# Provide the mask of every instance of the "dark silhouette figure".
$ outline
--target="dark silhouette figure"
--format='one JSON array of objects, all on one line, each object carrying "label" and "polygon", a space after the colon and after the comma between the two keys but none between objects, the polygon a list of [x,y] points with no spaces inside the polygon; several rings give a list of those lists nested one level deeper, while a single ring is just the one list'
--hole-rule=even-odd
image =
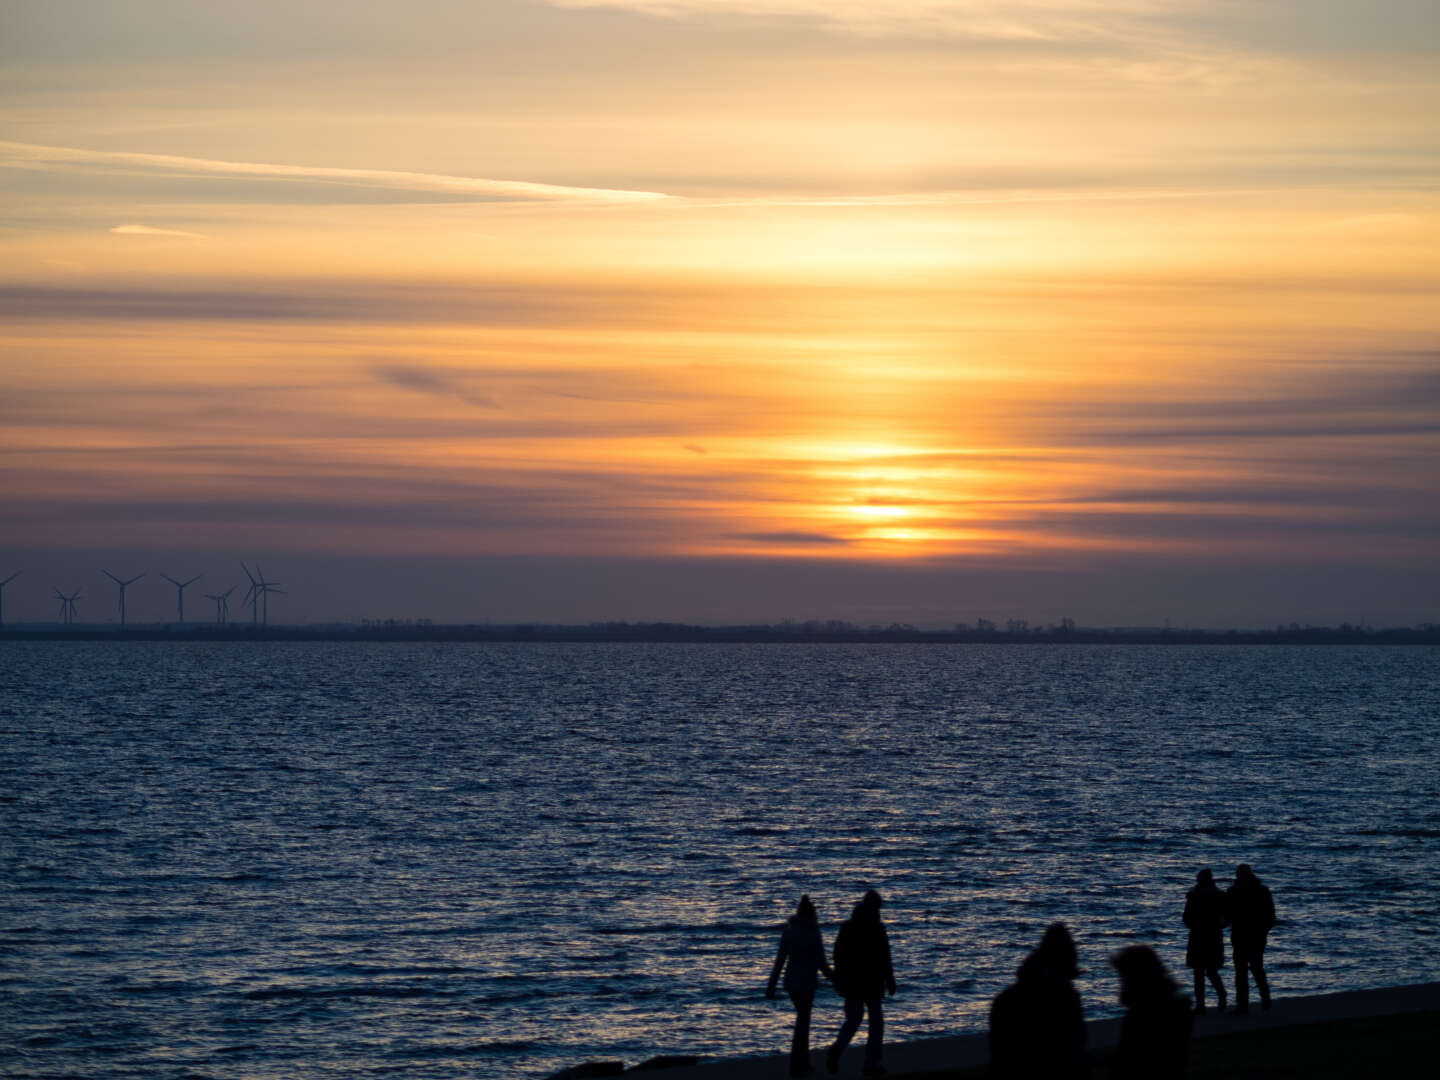
[{"label": "dark silhouette figure", "polygon": [[838,932],[834,948],[834,984],[845,1001],[845,1020],[827,1054],[827,1070],[836,1073],[841,1055],[852,1039],[866,1013],[869,1017],[864,1062],[864,1076],[884,1076],[887,1072],[882,1063],[884,1024],[882,1000],[886,992],[893,996],[896,988],[888,935],[880,917],[882,902],[879,892],[870,889]]},{"label": "dark silhouette figure", "polygon": [[1231,925],[1231,942],[1235,965],[1236,1013],[1247,1013],[1249,1004],[1249,973],[1253,973],[1259,994],[1262,1009],[1269,1009],[1271,1004],[1269,984],[1263,965],[1263,956],[1269,932],[1277,922],[1271,890],[1262,884],[1247,863],[1237,866],[1235,882],[1226,892],[1227,909]]},{"label": "dark silhouette figure", "polygon": [[778,950],[766,989],[766,997],[773,999],[783,970],[785,988],[795,1007],[796,1015],[790,1054],[790,1076],[795,1077],[808,1075],[813,1069],[809,1062],[809,1035],[813,1004],[821,973],[828,979],[833,979],[833,973],[827,961],[816,910],[808,895],[802,895],[795,912],[782,933]]},{"label": "dark silhouette figure", "polygon": [[1121,980],[1120,1001],[1127,1009],[1110,1067],[1110,1076],[1115,1080],[1179,1080],[1187,1074],[1192,1021],[1189,1001],[1181,995],[1156,954],[1147,946],[1129,946],[1113,955],[1111,961]]},{"label": "dark silhouette figure", "polygon": [[1029,955],[1019,969],[1016,982],[996,997],[990,1012],[990,1050],[992,1074],[998,1080],[1029,1080],[1042,1077],[1057,1080],[1078,1080],[1089,1075],[1085,1064],[1086,1032],[1080,997],[1071,982],[1079,973],[1075,944],[1065,924],[1055,923],[1047,931],[1039,947]]},{"label": "dark silhouette figure", "polygon": [[1194,971],[1195,1011],[1202,1016],[1205,1012],[1205,981],[1208,977],[1216,992],[1219,1009],[1223,1012],[1226,1006],[1226,991],[1218,970],[1224,966],[1224,929],[1228,921],[1226,917],[1226,897],[1215,884],[1211,869],[1205,868],[1198,872],[1196,886],[1188,892],[1182,918],[1189,931],[1185,963]]}]

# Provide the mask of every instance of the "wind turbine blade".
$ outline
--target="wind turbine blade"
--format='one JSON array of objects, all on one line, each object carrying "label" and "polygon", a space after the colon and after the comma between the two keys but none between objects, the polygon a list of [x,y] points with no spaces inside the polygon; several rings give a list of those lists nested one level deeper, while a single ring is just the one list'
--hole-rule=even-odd
[{"label": "wind turbine blade", "polygon": [[163,578],[168,582],[179,587],[181,583],[172,578],[169,575],[162,573],[159,575]]},{"label": "wind turbine blade", "polygon": [[243,561],[241,563],[242,569],[253,585],[256,580],[254,575],[250,573],[249,569]]},{"label": "wind turbine blade", "polygon": [[119,578],[107,570],[102,569],[102,572],[113,581],[119,584],[124,584]]},{"label": "wind turbine blade", "polygon": [[132,583],[139,580],[147,575],[143,572],[128,580],[122,583],[127,586]]},{"label": "wind turbine blade", "polygon": [[24,571],[17,571],[3,581],[0,581],[0,588],[12,581]]},{"label": "wind turbine blade", "polygon": [[181,587],[186,587],[191,584],[199,580],[204,576],[201,574],[193,577],[187,581],[182,584],[181,583]]}]

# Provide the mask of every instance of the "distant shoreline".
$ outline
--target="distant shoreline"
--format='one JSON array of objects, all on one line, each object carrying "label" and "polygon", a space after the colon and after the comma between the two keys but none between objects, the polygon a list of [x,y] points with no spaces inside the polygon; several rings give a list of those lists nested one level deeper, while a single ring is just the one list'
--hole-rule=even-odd
[{"label": "distant shoreline", "polygon": [[260,627],[247,623],[228,626],[157,624],[121,628],[110,626],[14,626],[0,629],[0,641],[124,641],[219,642],[242,641],[337,642],[652,643],[825,644],[927,644],[1078,645],[1083,644],[1212,645],[1440,645],[1440,625],[1373,630],[1355,627],[1287,627],[1270,630],[1162,630],[1110,628],[927,631],[908,626],[834,629],[814,624],[794,624],[712,627],[665,623],[599,623],[580,626],[543,624],[389,624],[371,625],[333,624]]}]

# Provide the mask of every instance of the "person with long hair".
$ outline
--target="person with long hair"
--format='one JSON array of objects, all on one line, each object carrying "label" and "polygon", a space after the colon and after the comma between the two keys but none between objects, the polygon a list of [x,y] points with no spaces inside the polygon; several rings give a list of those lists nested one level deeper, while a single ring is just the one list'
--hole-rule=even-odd
[{"label": "person with long hair", "polygon": [[992,1076],[999,1080],[1078,1080],[1089,1075],[1086,1054],[1087,1035],[1080,996],[1072,984],[1079,974],[1077,949],[1066,925],[1056,922],[1046,932],[1040,944],[1021,965],[1015,982],[993,1000],[990,1016],[989,1042]]},{"label": "person with long hair", "polygon": [[792,916],[782,932],[778,950],[765,992],[767,998],[774,999],[783,970],[784,986],[794,1005],[796,1013],[790,1052],[790,1076],[795,1077],[807,1075],[814,1070],[809,1061],[809,1035],[813,1004],[821,974],[828,980],[833,978],[833,973],[827,961],[816,909],[808,895],[802,895]]},{"label": "person with long hair", "polygon": [[1183,1080],[1188,1070],[1192,1020],[1189,1001],[1181,995],[1153,950],[1146,946],[1135,945],[1119,950],[1110,959],[1121,981],[1120,1000],[1127,1010],[1110,1066],[1111,1080]]},{"label": "person with long hair", "polygon": [[1182,918],[1189,931],[1185,963],[1193,969],[1195,1011],[1202,1016],[1205,1012],[1205,982],[1207,978],[1216,991],[1219,1011],[1225,1012],[1227,994],[1218,969],[1224,966],[1224,929],[1227,924],[1225,895],[1215,884],[1212,871],[1207,867],[1197,873],[1196,886],[1188,892]]}]

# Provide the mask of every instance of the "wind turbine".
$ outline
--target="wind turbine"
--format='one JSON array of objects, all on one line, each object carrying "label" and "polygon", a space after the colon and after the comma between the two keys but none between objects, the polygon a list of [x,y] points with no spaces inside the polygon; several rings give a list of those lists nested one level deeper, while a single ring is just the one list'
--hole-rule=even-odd
[{"label": "wind turbine", "polygon": [[257,563],[256,572],[258,576],[258,591],[263,607],[262,624],[268,627],[268,597],[272,592],[281,595],[285,594],[283,589],[278,588],[279,582],[267,582],[263,575],[263,571]]},{"label": "wind turbine", "polygon": [[20,575],[21,571],[17,571],[7,578],[0,582],[0,627],[4,626],[3,617],[3,588]]},{"label": "wind turbine", "polygon": [[67,597],[56,588],[55,593],[56,598],[60,600],[60,613],[63,624],[67,626],[71,625],[76,614],[76,602],[81,596],[81,591],[77,589],[74,593]]},{"label": "wind turbine", "polygon": [[216,624],[225,625],[228,621],[229,612],[228,607],[228,597],[234,591],[235,585],[221,594],[205,594],[206,598],[216,602]]},{"label": "wind turbine", "polygon": [[250,572],[246,564],[242,561],[242,569],[250,580],[250,586],[242,602],[250,604],[252,611],[252,626],[257,625],[259,620],[259,608],[260,584]]},{"label": "wind turbine", "polygon": [[106,570],[101,571],[119,586],[119,608],[121,620],[121,629],[125,627],[126,621],[125,588],[146,575],[142,573],[128,580],[122,580]]},{"label": "wind turbine", "polygon": [[191,584],[200,579],[203,575],[197,575],[183,582],[178,581],[162,573],[161,576],[166,580],[177,587],[179,621],[180,625],[184,625],[183,600],[183,590]]}]

